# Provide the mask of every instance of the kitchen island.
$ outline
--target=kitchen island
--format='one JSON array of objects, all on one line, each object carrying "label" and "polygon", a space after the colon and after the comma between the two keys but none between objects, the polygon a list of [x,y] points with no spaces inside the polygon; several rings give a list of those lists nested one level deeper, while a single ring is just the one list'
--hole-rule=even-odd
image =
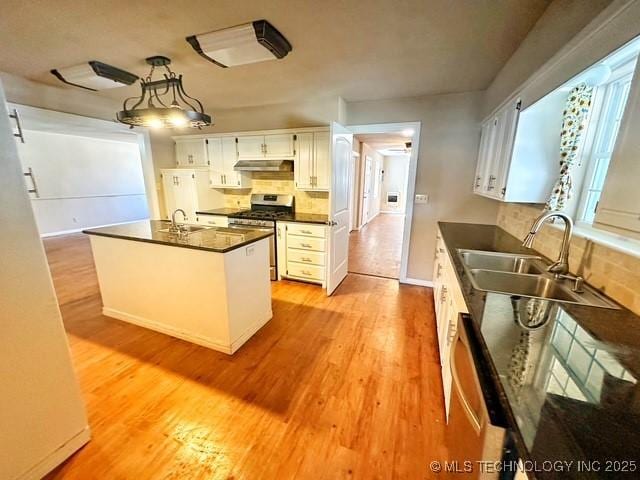
[{"label": "kitchen island", "polygon": [[115,226],[84,230],[90,237],[103,303],[103,314],[232,355],[272,317],[269,266],[269,238],[273,233],[247,229],[205,228],[179,235],[168,232],[170,222],[150,220]]}]

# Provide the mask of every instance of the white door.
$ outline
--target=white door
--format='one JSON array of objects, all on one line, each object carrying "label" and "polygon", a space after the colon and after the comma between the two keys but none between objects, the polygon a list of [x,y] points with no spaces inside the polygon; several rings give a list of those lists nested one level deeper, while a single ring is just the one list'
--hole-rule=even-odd
[{"label": "white door", "polygon": [[363,188],[362,220],[362,226],[366,225],[369,220],[369,214],[371,191],[372,163],[372,158],[366,155],[365,160],[365,166]]},{"label": "white door", "polygon": [[329,216],[330,221],[327,266],[327,294],[331,295],[347,275],[348,267],[349,219],[349,182],[348,184],[350,161],[352,154],[352,145],[353,135],[342,125],[332,122],[331,127],[331,136],[330,187],[329,202],[330,207]]},{"label": "white door", "polygon": [[314,190],[328,190],[330,186],[330,143],[329,132],[314,132],[314,152],[313,156],[314,162]]},{"label": "white door", "polygon": [[297,135],[297,144],[294,170],[295,188],[303,190],[309,190],[313,188],[313,133],[302,133]]},{"label": "white door", "polygon": [[294,154],[294,145],[293,134],[275,134],[273,135],[265,135],[264,140],[265,147],[264,148],[266,158],[275,158],[280,159],[289,158],[293,158]]},{"label": "white door", "polygon": [[222,138],[211,138],[207,140],[208,156],[210,164],[209,173],[211,187],[216,187],[220,188],[224,187],[224,163],[222,149]]},{"label": "white door", "polygon": [[234,166],[237,161],[237,153],[235,139],[231,137],[226,137],[222,139],[221,148],[223,168],[224,183],[227,188],[237,188],[243,186],[242,183],[243,178],[241,172],[234,170]]},{"label": "white door", "polygon": [[262,159],[265,155],[265,151],[264,136],[241,136],[237,138],[237,150],[239,159]]}]

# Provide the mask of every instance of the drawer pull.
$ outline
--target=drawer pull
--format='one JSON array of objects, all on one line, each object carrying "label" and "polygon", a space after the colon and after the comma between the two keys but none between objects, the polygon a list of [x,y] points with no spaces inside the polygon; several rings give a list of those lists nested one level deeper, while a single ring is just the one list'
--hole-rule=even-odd
[{"label": "drawer pull", "polygon": [[304,262],[311,262],[313,261],[309,258],[307,257],[303,257],[300,259]]},{"label": "drawer pull", "polygon": [[308,234],[312,234],[312,232],[308,230],[301,230],[301,233]]},{"label": "drawer pull", "polygon": [[311,275],[311,272],[307,270],[302,270],[302,273],[305,275]]},{"label": "drawer pull", "polygon": [[301,246],[305,248],[312,248],[312,245],[307,243],[301,243]]}]

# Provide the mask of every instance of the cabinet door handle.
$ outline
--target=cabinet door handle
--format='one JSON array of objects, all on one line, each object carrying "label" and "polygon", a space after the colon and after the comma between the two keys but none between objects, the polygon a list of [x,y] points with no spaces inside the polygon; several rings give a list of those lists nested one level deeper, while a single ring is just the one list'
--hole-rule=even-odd
[{"label": "cabinet door handle", "polygon": [[29,194],[30,193],[34,194],[36,198],[40,197],[37,186],[35,178],[33,171],[31,167],[29,167],[27,172],[24,172],[24,176],[30,178],[32,183],[32,188],[27,190]]},{"label": "cabinet door handle", "polygon": [[493,184],[497,178],[493,175],[490,175],[489,180],[489,182],[487,186],[487,190],[492,190],[496,187]]},{"label": "cabinet door handle", "polygon": [[442,287],[441,295],[440,300],[443,304],[447,297],[447,287],[445,286]]},{"label": "cabinet door handle", "polygon": [[193,156],[194,155],[190,154],[188,156],[188,163],[191,164],[193,163]]},{"label": "cabinet door handle", "polygon": [[438,264],[436,276],[438,278],[440,278],[441,274],[442,266],[442,264]]},{"label": "cabinet door handle", "polygon": [[14,108],[11,114],[9,114],[9,117],[15,120],[16,126],[18,130],[18,133],[14,133],[13,136],[19,138],[20,138],[21,143],[25,143],[24,135],[23,132],[19,116],[17,109]]}]

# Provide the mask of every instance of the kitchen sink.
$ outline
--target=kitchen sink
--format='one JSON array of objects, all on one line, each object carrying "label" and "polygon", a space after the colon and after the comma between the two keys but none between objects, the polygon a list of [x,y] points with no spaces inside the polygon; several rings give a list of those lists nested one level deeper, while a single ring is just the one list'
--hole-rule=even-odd
[{"label": "kitchen sink", "polygon": [[[181,229],[183,233],[191,233],[211,228],[210,227],[202,226],[185,225],[181,225],[180,228]],[[164,228],[166,229],[161,229],[157,230],[158,232],[167,233],[172,233],[169,228]]]},{"label": "kitchen sink", "polygon": [[532,255],[513,254],[459,249],[458,254],[474,288],[478,290],[578,304],[604,308],[618,309],[619,307],[591,287],[584,285],[581,292],[572,291],[573,281],[564,279],[556,279],[553,274],[547,272],[548,263],[541,257]]},{"label": "kitchen sink", "polygon": [[520,274],[478,269],[471,269],[470,272],[472,282],[477,289],[523,296],[574,302],[578,301],[576,297],[570,290],[564,288],[562,284],[554,279],[540,275]]},{"label": "kitchen sink", "polygon": [[547,266],[539,256],[502,253],[471,250],[459,250],[458,252],[463,262],[468,268],[490,270],[531,274],[540,274],[544,272]]}]

